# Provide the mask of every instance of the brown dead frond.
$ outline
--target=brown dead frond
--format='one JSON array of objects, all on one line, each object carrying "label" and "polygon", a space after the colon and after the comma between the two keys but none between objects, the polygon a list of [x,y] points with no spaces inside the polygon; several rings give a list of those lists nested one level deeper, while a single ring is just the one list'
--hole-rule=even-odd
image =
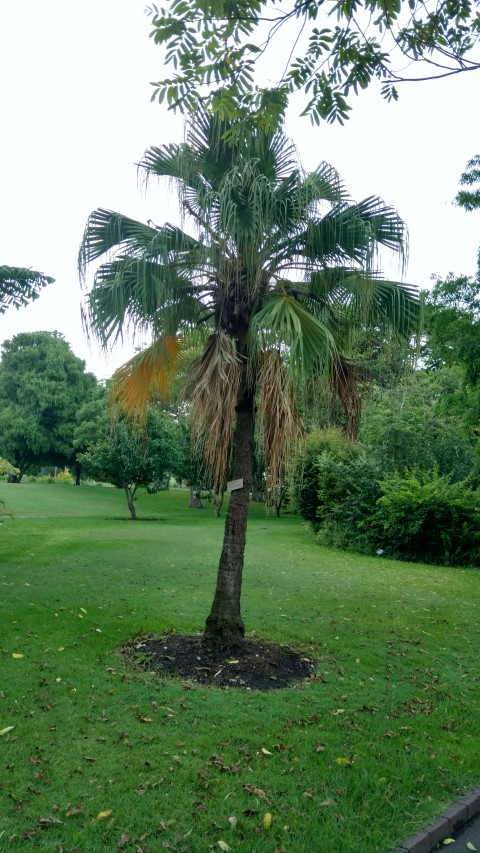
[{"label": "brown dead frond", "polygon": [[357,367],[349,360],[337,354],[332,361],[330,380],[333,393],[338,396],[344,412],[345,420],[344,434],[353,441],[357,441],[360,425],[362,400],[358,389],[368,384],[371,378],[367,372]]},{"label": "brown dead frond", "polygon": [[110,398],[113,405],[117,407],[129,417],[144,421],[146,416],[148,402],[154,399],[168,399],[170,393],[172,380],[183,363],[182,356],[183,352],[181,341],[176,335],[170,335],[158,340],[145,350],[137,354],[114,373]]},{"label": "brown dead frond", "polygon": [[242,364],[236,352],[235,342],[224,332],[219,331],[209,337],[204,353],[192,362],[185,393],[192,405],[193,442],[196,448],[202,450],[205,463],[213,478],[213,490],[225,482],[231,455],[236,406],[238,399],[242,369]]},{"label": "brown dead frond", "polygon": [[266,482],[267,488],[273,488],[279,481],[301,440],[303,435],[303,425],[296,407],[294,393],[280,354],[277,350],[268,350],[264,356],[259,378],[260,391],[259,414],[259,439],[264,447]]}]

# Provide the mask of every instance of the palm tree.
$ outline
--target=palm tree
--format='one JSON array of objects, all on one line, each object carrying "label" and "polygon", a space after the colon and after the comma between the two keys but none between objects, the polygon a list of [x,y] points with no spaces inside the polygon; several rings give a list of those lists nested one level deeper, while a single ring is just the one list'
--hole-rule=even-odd
[{"label": "palm tree", "polygon": [[218,484],[229,474],[237,487],[231,494],[213,604],[205,626],[204,640],[228,646],[240,643],[245,633],[240,604],[249,493],[251,489],[255,434],[262,440],[267,477],[274,482],[302,428],[294,400],[297,383],[324,370],[338,386],[347,371],[341,357],[357,321],[387,326],[404,335],[411,333],[418,318],[416,292],[411,287],[382,280],[376,271],[379,246],[405,255],[406,230],[397,213],[374,195],[357,204],[351,201],[337,172],[325,162],[309,175],[301,171],[294,148],[282,132],[243,126],[237,133],[217,115],[199,114],[191,119],[185,142],[148,149],[138,167],[149,177],[167,177],[178,182],[184,226],[145,224],[101,208],[89,216],[80,251],[79,266],[83,278],[89,263],[102,259],[85,303],[84,323],[107,347],[128,327],[152,334],[152,345],[129,361],[116,375],[117,398],[127,410],[138,411],[148,397],[167,392],[171,375],[182,365],[182,352],[194,332],[204,332],[204,349],[191,365],[186,389],[194,412],[196,435],[203,438],[205,458]]},{"label": "palm tree", "polygon": [[0,314],[4,313],[8,307],[14,306],[18,308],[25,305],[32,300],[38,298],[39,292],[43,287],[54,282],[54,279],[39,272],[30,269],[7,266],[0,266]]}]

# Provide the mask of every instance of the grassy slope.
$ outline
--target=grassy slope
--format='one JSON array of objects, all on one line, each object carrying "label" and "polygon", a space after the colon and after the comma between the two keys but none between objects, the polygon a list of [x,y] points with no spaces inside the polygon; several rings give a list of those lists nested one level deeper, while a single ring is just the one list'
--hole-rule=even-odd
[{"label": "grassy slope", "polygon": [[[402,564],[324,550],[307,536],[298,518],[266,518],[258,508],[251,515],[245,575],[243,614],[251,634],[302,646],[318,660],[318,680],[305,687],[266,694],[198,688],[126,669],[117,645],[141,632],[200,630],[211,600],[224,522],[210,513],[186,510],[187,493],[177,491],[141,499],[140,511],[164,520],[137,524],[114,520],[125,513],[121,495],[112,489],[0,483],[0,496],[17,514],[0,526],[0,728],[16,727],[0,738],[0,848],[26,850],[115,850],[125,829],[130,834],[123,850],[161,851],[165,842],[177,850],[204,851],[224,840],[235,853],[272,853],[282,846],[289,853],[311,850],[383,853],[478,781],[480,691],[478,659],[480,574],[476,571]],[[28,515],[63,514],[63,519],[19,518]],[[272,827],[263,829],[264,813],[272,813]],[[40,818],[63,821],[41,826]],[[112,815],[97,821],[98,813],[110,810]],[[337,763],[336,758],[347,758],[352,766]]]}]

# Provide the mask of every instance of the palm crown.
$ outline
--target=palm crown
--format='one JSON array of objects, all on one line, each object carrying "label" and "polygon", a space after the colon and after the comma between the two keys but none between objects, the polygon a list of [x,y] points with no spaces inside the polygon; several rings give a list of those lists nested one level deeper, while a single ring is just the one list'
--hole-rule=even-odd
[{"label": "palm crown", "polygon": [[[196,396],[202,412],[197,427],[212,423],[212,403],[209,407],[205,396],[211,396],[218,416],[214,422],[231,436],[236,398],[224,390],[239,386],[242,360],[247,359],[259,383],[263,365],[259,350],[274,349],[283,355],[276,362],[278,368],[287,371],[287,385],[298,373],[306,376],[335,359],[335,353],[347,352],[349,335],[357,322],[388,325],[399,333],[412,333],[418,314],[414,288],[379,279],[375,269],[381,245],[405,257],[406,229],[397,212],[373,195],[358,204],[352,203],[336,170],[323,162],[313,173],[305,174],[298,165],[295,149],[281,131],[270,133],[251,128],[242,139],[223,141],[228,124],[205,112],[192,120],[185,143],[150,148],[139,165],[147,177],[166,177],[178,180],[182,212],[192,231],[166,223],[163,227],[138,222],[105,209],[96,210],[89,218],[80,254],[81,269],[95,259],[108,256],[97,270],[84,317],[106,345],[128,326],[153,333],[153,346],[132,360],[118,376],[120,392],[127,407],[137,407],[149,394],[166,388],[170,371],[179,364],[180,341],[199,329],[212,331],[203,358],[197,361],[190,386],[194,395],[203,374],[206,394]],[[218,431],[211,444],[221,444]],[[224,403],[224,412],[218,412],[219,401]]]}]

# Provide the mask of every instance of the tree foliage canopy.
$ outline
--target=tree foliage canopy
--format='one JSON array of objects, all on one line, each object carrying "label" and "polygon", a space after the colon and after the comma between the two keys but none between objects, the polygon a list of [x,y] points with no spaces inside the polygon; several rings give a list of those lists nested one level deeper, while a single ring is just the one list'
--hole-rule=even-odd
[{"label": "tree foliage canopy", "polygon": [[[291,0],[285,4],[277,0],[171,0],[164,8],[151,7],[152,38],[165,48],[165,62],[173,68],[173,75],[156,82],[152,99],[165,100],[171,109],[194,111],[200,98],[206,99],[214,111],[231,118],[245,111],[261,111],[263,121],[282,112],[289,94],[300,90],[305,96],[304,112],[317,124],[323,119],[344,122],[350,109],[349,98],[379,80],[383,97],[389,100],[398,98],[398,85],[407,81],[436,78],[480,69],[479,41],[480,31],[479,0]],[[275,53],[283,57],[276,80],[266,89],[254,84],[254,74],[261,61],[269,62],[268,77],[275,75]]]},{"label": "tree foliage canopy", "polygon": [[54,282],[54,279],[39,272],[29,269],[2,265],[0,268],[0,314],[3,314],[8,308],[13,306],[17,308],[24,306],[34,299],[38,298],[40,290],[45,286]]},{"label": "tree foliage canopy", "polygon": [[[150,408],[146,418],[142,425],[117,416],[111,411],[105,397],[103,408],[97,421],[98,426],[96,440],[88,442],[86,451],[79,455],[79,460],[91,475],[124,491],[132,518],[136,517],[134,502],[139,488],[146,488],[151,494],[167,486],[169,477],[176,472],[179,465],[179,430],[174,420],[169,414],[164,414],[156,408]],[[84,442],[89,430],[92,438],[91,406],[86,403],[79,414],[79,425],[76,432],[76,441]],[[81,428],[84,419],[86,428]]]},{"label": "tree foliage canopy", "polygon": [[457,204],[469,212],[480,208],[480,155],[475,155],[467,164],[465,171],[461,174],[460,181],[461,188],[457,194],[455,200]]},{"label": "tree foliage canopy", "polygon": [[58,332],[37,332],[33,333],[20,333],[2,344],[3,353],[0,365],[0,432],[2,445],[1,450],[23,473],[35,465],[67,465],[73,458],[73,435],[78,408],[93,391],[97,382],[93,374],[85,373],[85,362],[74,355],[69,345]]},{"label": "tree foliage canopy", "polygon": [[281,130],[273,132],[242,126],[242,139],[224,141],[231,123],[201,110],[190,123],[187,143],[148,149],[140,165],[149,177],[177,177],[182,207],[196,237],[168,223],[160,227],[140,223],[114,212],[101,209],[91,213],[82,245],[80,266],[102,258],[86,303],[86,321],[106,346],[128,326],[153,332],[154,345],[134,358],[116,377],[120,399],[132,409],[149,396],[168,392],[169,378],[181,365],[182,348],[195,327],[204,339],[203,353],[192,364],[187,390],[196,410],[194,422],[218,481],[224,479],[232,432],[244,371],[248,364],[248,382],[263,390],[259,400],[260,432],[265,441],[266,470],[275,471],[298,423],[292,392],[295,379],[333,365],[339,377],[344,368],[336,359],[337,352],[346,351],[357,322],[372,323],[408,336],[418,324],[418,304],[415,288],[381,279],[377,269],[380,247],[405,254],[406,230],[397,212],[373,195],[355,204],[336,171],[324,162],[311,174],[304,174],[297,161],[295,150]]}]

